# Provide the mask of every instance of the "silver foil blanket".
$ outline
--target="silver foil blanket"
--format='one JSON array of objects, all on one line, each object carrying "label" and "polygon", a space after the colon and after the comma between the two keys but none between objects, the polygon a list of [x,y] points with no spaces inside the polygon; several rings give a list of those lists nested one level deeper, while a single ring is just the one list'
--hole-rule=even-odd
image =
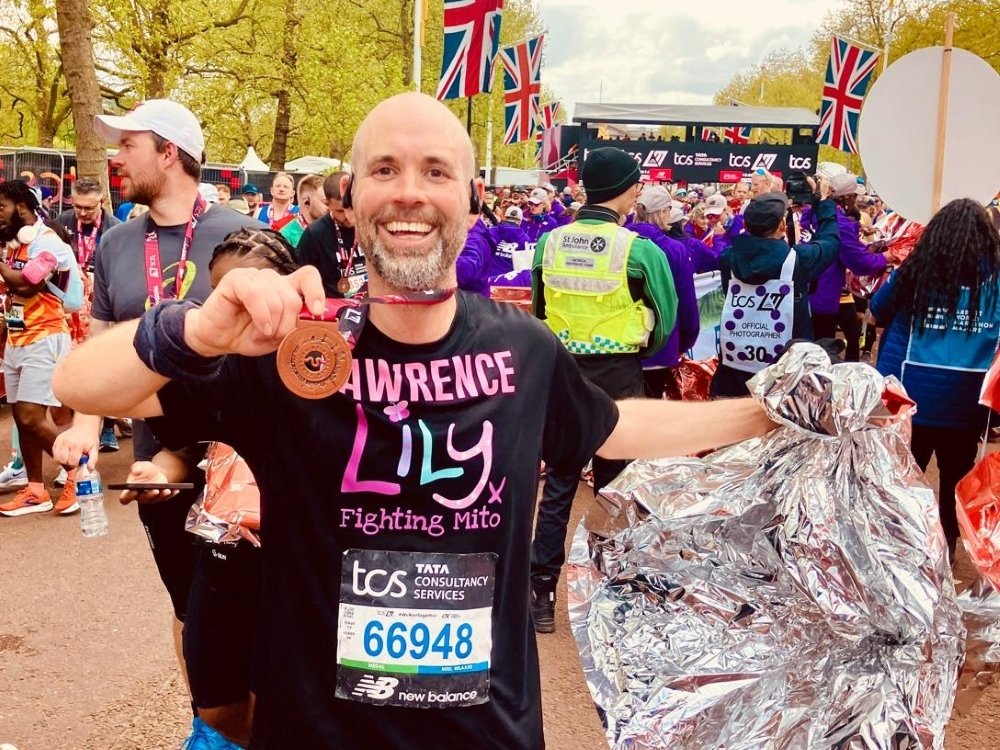
[{"label": "silver foil blanket", "polygon": [[575,533],[567,573],[570,618],[585,674],[612,748],[690,750],[901,750],[944,747],[944,731],[953,705],[965,637],[933,494],[908,450],[910,403],[899,384],[863,364],[833,364],[818,346],[797,343],[783,358],[750,381],[751,393],[781,426],[764,438],[740,443],[700,459],[684,458],[634,462],[607,488]]}]

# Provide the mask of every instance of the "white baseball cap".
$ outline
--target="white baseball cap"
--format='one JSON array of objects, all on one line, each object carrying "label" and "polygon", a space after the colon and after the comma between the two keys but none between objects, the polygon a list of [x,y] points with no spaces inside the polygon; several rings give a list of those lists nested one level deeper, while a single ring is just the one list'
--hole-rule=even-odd
[{"label": "white baseball cap", "polygon": [[865,190],[857,181],[857,176],[849,172],[833,176],[830,180],[831,193],[832,197],[842,197],[853,194],[858,195],[864,194]]},{"label": "white baseball cap", "polygon": [[99,115],[95,116],[95,128],[99,136],[107,143],[119,144],[123,133],[130,132],[151,132],[175,144],[178,148],[191,156],[201,163],[203,159],[205,143],[202,129],[197,119],[191,111],[179,103],[165,99],[152,99],[139,104],[129,113],[123,116]]},{"label": "white baseball cap", "polygon": [[724,212],[727,205],[725,197],[719,194],[715,194],[708,197],[704,203],[704,211],[706,215],[720,215]]},{"label": "white baseball cap", "polygon": [[519,207],[515,206],[511,206],[506,209],[506,211],[504,215],[505,219],[514,219],[518,221],[523,220],[523,215],[522,211]]},{"label": "white baseball cap", "polygon": [[217,189],[214,185],[207,183],[199,183],[198,188],[200,194],[205,201],[210,204],[219,203],[219,194]]}]

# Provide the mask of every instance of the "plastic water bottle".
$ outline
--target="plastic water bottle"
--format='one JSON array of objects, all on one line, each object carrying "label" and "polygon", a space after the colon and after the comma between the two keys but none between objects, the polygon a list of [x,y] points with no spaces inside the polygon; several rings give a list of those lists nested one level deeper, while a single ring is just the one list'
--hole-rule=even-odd
[{"label": "plastic water bottle", "polygon": [[108,534],[108,520],[104,505],[103,487],[100,475],[97,470],[89,466],[89,456],[85,454],[81,458],[75,476],[77,500],[80,506],[81,516],[81,527],[85,537],[98,537]]}]

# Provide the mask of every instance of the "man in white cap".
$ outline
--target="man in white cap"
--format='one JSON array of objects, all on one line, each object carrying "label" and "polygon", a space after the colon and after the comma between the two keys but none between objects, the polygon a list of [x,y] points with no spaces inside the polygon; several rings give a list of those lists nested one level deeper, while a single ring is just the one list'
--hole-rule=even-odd
[{"label": "man in white cap", "polygon": [[522,226],[532,247],[542,235],[556,228],[557,224],[553,216],[549,213],[547,208],[548,196],[545,190],[541,188],[536,188],[531,191],[527,200],[528,213],[525,217]]},{"label": "man in white cap", "polygon": [[549,182],[547,182],[540,187],[546,192],[546,203],[547,211],[551,214],[557,225],[560,224],[565,212],[565,205],[558,199],[556,186]]},{"label": "man in white cap", "polygon": [[[99,335],[115,324],[137,318],[161,300],[178,299],[203,301],[211,291],[208,265],[216,246],[229,234],[243,227],[262,227],[258,222],[221,205],[209,206],[199,190],[201,167],[205,160],[205,143],[202,128],[192,112],[182,105],[166,99],[146,101],[124,116],[98,115],[94,126],[104,141],[120,146],[111,163],[120,174],[123,199],[150,206],[146,214],[106,231],[96,254],[91,336]],[[198,555],[183,524],[200,487],[165,501],[139,505],[139,516],[145,528],[157,567],[173,603],[175,636],[179,636],[187,613],[188,595]],[[95,461],[101,417],[76,414],[72,428],[59,437],[53,454],[68,456],[87,451]],[[136,460],[151,460],[161,447],[143,421],[135,421],[133,443]],[[199,703],[199,687],[212,666],[188,664],[187,669],[196,706],[212,709]],[[196,718],[195,736],[208,729]]]}]

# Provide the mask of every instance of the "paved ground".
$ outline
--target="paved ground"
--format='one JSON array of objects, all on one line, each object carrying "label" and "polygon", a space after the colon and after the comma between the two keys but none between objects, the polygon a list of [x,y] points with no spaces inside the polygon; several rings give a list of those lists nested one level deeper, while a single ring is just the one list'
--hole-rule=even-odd
[{"label": "paved ground", "polygon": [[[34,517],[0,520],[0,567],[5,577],[0,589],[0,707],[0,743],[11,742],[21,750],[168,750],[178,748],[191,716],[175,664],[169,634],[170,608],[153,566],[134,508],[109,502],[110,535],[96,540],[82,538],[78,518]],[[566,618],[565,597],[561,594],[556,634],[540,637],[546,733],[550,750],[599,750],[607,746],[584,682]],[[947,750],[992,750],[1000,745],[1000,688],[994,688],[977,704],[971,717],[953,720]],[[126,474],[131,451],[127,440],[121,452],[102,456],[101,467],[106,481],[121,480]],[[0,456],[6,455],[10,431],[6,408],[0,415]],[[581,486],[573,526],[591,498],[589,487]],[[57,471],[50,465],[49,478]]]}]

